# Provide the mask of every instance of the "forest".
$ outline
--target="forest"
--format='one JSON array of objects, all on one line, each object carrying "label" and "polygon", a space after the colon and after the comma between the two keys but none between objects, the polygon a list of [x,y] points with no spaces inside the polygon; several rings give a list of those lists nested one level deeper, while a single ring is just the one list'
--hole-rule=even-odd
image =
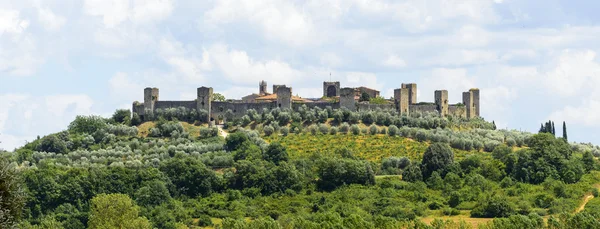
[{"label": "forest", "polygon": [[469,120],[430,113],[416,113],[406,116],[391,110],[357,111],[303,107],[295,111],[277,109],[260,111],[250,110],[241,116],[229,111],[217,119],[224,121],[223,131],[197,120],[208,112],[174,108],[156,111],[144,120],[127,110],[117,110],[112,117],[77,116],[64,131],[40,137],[13,151],[0,152],[0,228],[70,229],[89,228],[336,228],[600,228],[600,169],[598,162],[600,148],[595,145],[567,142],[565,130],[561,138],[543,128],[537,133],[497,129],[495,123],[479,118]]}]

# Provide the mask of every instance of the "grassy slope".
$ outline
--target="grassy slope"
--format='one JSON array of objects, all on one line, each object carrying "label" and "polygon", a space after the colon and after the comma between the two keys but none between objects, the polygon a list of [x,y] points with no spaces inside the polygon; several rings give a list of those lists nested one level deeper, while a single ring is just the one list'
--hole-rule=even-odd
[{"label": "grassy slope", "polygon": [[[185,122],[180,122],[183,126],[186,132],[190,133],[190,136],[195,137],[199,137],[200,128],[202,127],[206,127],[207,125],[205,124],[198,126]],[[156,126],[156,122],[146,122],[138,126],[138,136],[141,137],[147,137],[150,129]]]},{"label": "grassy slope", "polygon": [[[392,156],[405,156],[413,160],[420,160],[429,143],[415,141],[411,139],[396,136],[392,137],[385,135],[354,135],[350,134],[322,135],[315,136],[308,134],[291,134],[285,137],[281,136],[274,136],[266,137],[267,142],[278,141],[287,148],[289,155],[293,158],[308,157],[314,153],[333,154],[338,149],[346,148],[353,152],[355,156],[371,161],[378,162],[385,158]],[[456,160],[460,160],[468,155],[478,153],[489,155],[489,153],[474,151],[466,151],[454,149]]]}]

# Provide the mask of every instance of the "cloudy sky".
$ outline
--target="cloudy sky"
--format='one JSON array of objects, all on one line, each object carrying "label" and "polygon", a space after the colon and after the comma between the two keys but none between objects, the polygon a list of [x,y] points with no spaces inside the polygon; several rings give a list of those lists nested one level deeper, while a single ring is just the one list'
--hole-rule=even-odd
[{"label": "cloudy sky", "polygon": [[0,0],[0,142],[0,148],[11,150],[36,137],[63,130],[77,114],[97,114],[108,116],[117,108],[130,108],[132,101],[143,100],[143,87],[160,87],[160,100],[194,99],[197,86],[210,86],[228,98],[236,98],[258,91],[258,80],[292,86],[295,94],[305,97],[321,97],[323,80],[333,79],[347,86],[362,85],[377,88],[387,97],[404,82],[418,83],[420,101],[433,101],[434,89],[449,89],[450,102],[460,102],[461,92],[473,87],[481,88],[481,115],[504,128],[537,131],[540,121],[551,119],[557,123],[567,122],[570,140],[600,144],[600,74],[600,42],[599,1],[515,0],[308,0],[294,1],[272,0],[222,0],[216,1],[144,0]]}]

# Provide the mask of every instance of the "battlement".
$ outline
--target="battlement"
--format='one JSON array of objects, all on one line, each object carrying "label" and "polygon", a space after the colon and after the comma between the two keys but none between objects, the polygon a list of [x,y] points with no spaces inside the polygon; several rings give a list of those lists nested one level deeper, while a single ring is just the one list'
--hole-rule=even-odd
[{"label": "battlement", "polygon": [[272,109],[276,108],[296,110],[298,106],[305,105],[309,107],[334,108],[345,108],[353,111],[373,109],[396,109],[400,115],[407,115],[413,112],[436,112],[443,116],[453,116],[467,118],[480,117],[480,89],[472,88],[462,94],[462,103],[454,104],[449,104],[447,90],[438,90],[434,91],[435,102],[417,102],[417,83],[403,83],[400,88],[394,90],[394,99],[386,100],[382,103],[372,104],[367,101],[359,102],[362,93],[366,93],[372,97],[379,97],[379,91],[365,87],[358,87],[352,88],[348,87],[342,88],[340,82],[323,82],[323,89],[324,97],[320,99],[306,99],[293,95],[292,87],[284,85],[273,85],[273,94],[266,92],[267,85],[266,81],[259,81],[259,94],[253,94],[245,96],[241,100],[224,102],[213,102],[213,87],[203,87],[197,88],[197,99],[190,101],[159,101],[159,89],[149,87],[144,89],[144,103],[134,102],[132,106],[132,112],[142,117],[150,115],[157,109],[177,108],[182,107],[196,110],[199,115],[204,111],[208,113],[208,117],[202,121],[221,120],[216,117],[223,117],[227,111],[232,111],[236,117],[244,116],[247,110],[252,109],[260,112],[264,109]]}]

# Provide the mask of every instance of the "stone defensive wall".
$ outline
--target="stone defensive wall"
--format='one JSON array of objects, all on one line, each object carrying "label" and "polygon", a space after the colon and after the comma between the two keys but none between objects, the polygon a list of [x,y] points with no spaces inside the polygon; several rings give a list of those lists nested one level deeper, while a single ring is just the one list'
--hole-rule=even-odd
[{"label": "stone defensive wall", "polygon": [[[339,95],[339,102],[329,102],[324,100],[314,101],[301,99],[292,95],[292,88],[281,84],[274,88],[276,97],[269,101],[259,102],[252,102],[230,101],[224,102],[212,101],[213,89],[208,87],[197,88],[197,98],[192,101],[159,101],[159,88],[144,88],[144,103],[134,102],[131,111],[143,117],[148,112],[153,112],[158,109],[178,108],[182,107],[192,110],[205,110],[210,114],[207,121],[215,120],[219,117],[224,117],[228,109],[233,112],[234,117],[241,117],[246,114],[248,110],[253,109],[260,113],[265,109],[270,110],[276,108],[298,110],[302,105],[311,108],[318,107],[324,109],[328,107],[335,109],[345,108],[354,111],[363,111],[380,109],[385,110],[393,109],[406,116],[412,112],[427,113],[437,113],[443,116],[453,116],[467,118],[478,117],[480,113],[479,100],[480,96],[479,89],[471,89],[467,92],[462,92],[463,103],[455,104],[448,104],[448,92],[444,90],[435,90],[435,103],[417,103],[417,84],[402,84],[402,88],[394,90],[394,97],[385,104],[371,104],[367,102],[356,102],[355,88],[341,88],[337,91],[338,83],[325,82],[326,86],[331,83],[329,94],[334,95]],[[261,89],[264,89],[265,85],[261,84]]]}]

